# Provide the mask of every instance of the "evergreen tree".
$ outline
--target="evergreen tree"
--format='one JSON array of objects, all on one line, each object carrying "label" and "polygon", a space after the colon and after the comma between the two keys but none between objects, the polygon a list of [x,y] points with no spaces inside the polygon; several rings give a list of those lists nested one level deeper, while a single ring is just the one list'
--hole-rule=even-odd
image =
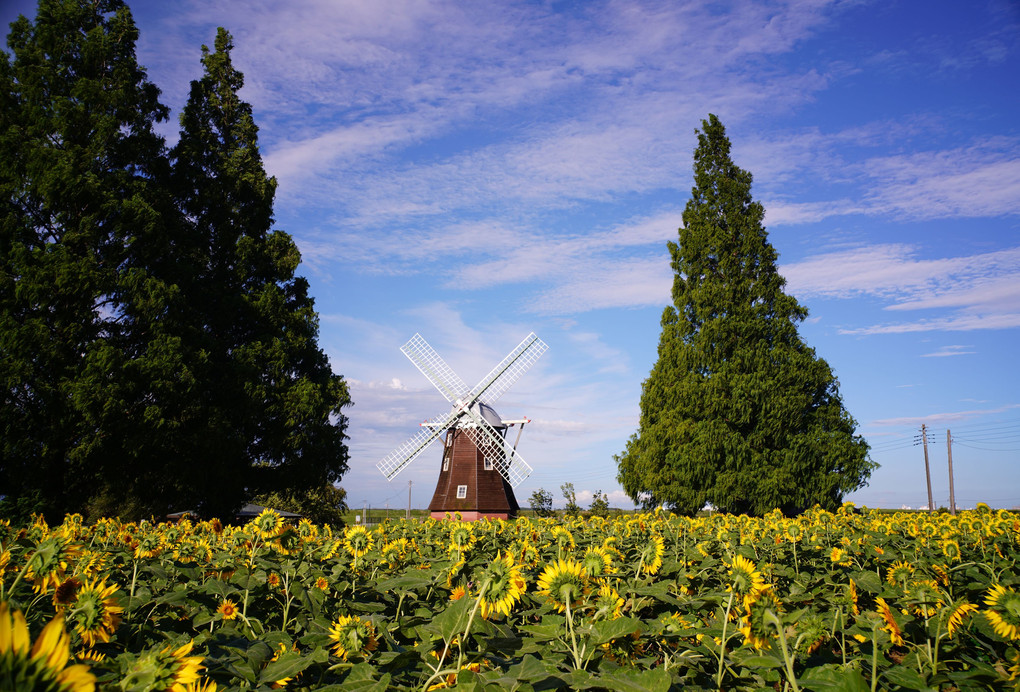
[{"label": "evergreen tree", "polygon": [[764,208],[751,197],[751,174],[733,165],[724,126],[711,114],[699,133],[694,158],[695,186],[683,213],[678,243],[669,242],[674,278],[671,304],[663,313],[657,361],[642,387],[640,425],[617,460],[619,481],[630,497],[648,507],[664,504],[681,513],[693,514],[709,503],[722,511],[761,515],[777,507],[790,515],[817,504],[829,509],[838,508],[845,494],[863,487],[873,467],[865,440],[854,433],[856,424],[843,407],[837,381],[827,363],[802,341],[797,328],[808,312],[784,291],[785,281],[776,270],[776,253],[763,226]]},{"label": "evergreen tree", "polygon": [[273,229],[272,207],[277,182],[264,173],[251,106],[239,98],[244,76],[231,65],[231,36],[221,27],[212,53],[203,45],[204,77],[193,82],[189,99],[181,117],[181,137],[173,152],[174,190],[186,220],[177,254],[186,260],[190,274],[181,284],[188,315],[182,320],[192,348],[197,376],[191,397],[199,404],[192,419],[195,431],[180,452],[195,465],[188,475],[190,489],[202,513],[227,515],[255,494],[274,492],[300,495],[337,482],[347,469],[346,420],[340,410],[350,402],[345,380],[332,373],[326,356],[317,346],[318,320],[305,278],[294,276],[301,255],[289,234]]},{"label": "evergreen tree", "polygon": [[144,290],[157,302],[167,287],[152,284],[142,272],[127,272],[132,246],[145,245],[147,237],[160,235],[163,213],[153,181],[166,172],[163,141],[152,128],[168,114],[135,58],[136,27],[121,0],[41,0],[35,24],[22,17],[12,24],[7,43],[13,55],[0,54],[0,386],[4,392],[0,416],[0,487],[10,503],[57,515],[82,509],[123,459],[121,440],[102,427],[104,419],[123,418],[128,405],[122,385],[132,376],[125,350],[128,294]]},{"label": "evergreen tree", "polygon": [[275,182],[263,172],[251,108],[236,96],[243,79],[230,63],[230,37],[221,29],[214,53],[203,50],[204,77],[193,84],[173,167],[154,125],[168,114],[135,58],[136,27],[122,0],[41,0],[34,23],[22,17],[13,24],[7,41],[13,55],[0,54],[0,382],[0,515],[44,511],[52,518],[73,511],[135,519],[185,508],[228,518],[247,498],[270,489],[300,497],[331,487],[347,468],[343,407],[350,402],[344,379],[333,374],[317,342],[317,318],[306,280],[294,275],[301,257],[289,235],[271,229]]}]

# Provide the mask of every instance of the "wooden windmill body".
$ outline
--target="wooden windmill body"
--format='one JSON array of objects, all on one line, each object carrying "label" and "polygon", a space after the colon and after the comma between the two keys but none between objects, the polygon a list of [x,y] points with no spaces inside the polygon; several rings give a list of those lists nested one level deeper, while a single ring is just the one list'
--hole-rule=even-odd
[{"label": "wooden windmill body", "polygon": [[486,518],[509,518],[517,515],[519,507],[512,489],[530,474],[531,468],[516,451],[517,441],[512,447],[505,438],[509,427],[530,422],[526,419],[503,421],[489,404],[505,392],[548,347],[532,333],[470,391],[463,382],[417,333],[401,350],[454,406],[451,412],[422,423],[422,431],[395,450],[377,465],[390,480],[436,440],[445,436],[439,479],[429,508],[432,518],[444,518],[458,513],[463,520]]}]

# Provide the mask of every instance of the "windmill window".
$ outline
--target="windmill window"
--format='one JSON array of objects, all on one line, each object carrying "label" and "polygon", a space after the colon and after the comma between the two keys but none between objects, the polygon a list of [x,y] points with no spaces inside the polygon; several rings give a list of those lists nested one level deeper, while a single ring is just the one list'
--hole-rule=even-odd
[{"label": "windmill window", "polygon": [[465,499],[467,494],[467,485],[457,485],[457,493],[456,497],[459,499]]},{"label": "windmill window", "polygon": [[485,470],[493,470],[493,463],[491,457],[487,456],[484,458],[483,465]]}]

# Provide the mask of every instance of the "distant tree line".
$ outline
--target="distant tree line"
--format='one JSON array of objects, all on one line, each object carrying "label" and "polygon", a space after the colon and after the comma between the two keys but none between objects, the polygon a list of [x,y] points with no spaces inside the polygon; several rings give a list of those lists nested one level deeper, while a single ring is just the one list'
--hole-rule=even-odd
[{"label": "distant tree line", "polygon": [[231,63],[232,37],[220,28],[212,50],[202,46],[203,77],[194,81],[180,120],[180,140],[170,149],[154,127],[169,117],[158,90],[135,59],[136,25],[122,0],[41,0],[35,22],[22,17],[11,25],[7,53],[0,54],[0,260],[0,512],[11,517],[37,511],[56,518],[68,512],[138,518],[182,509],[225,518],[254,496],[319,494],[325,497],[347,469],[345,407],[351,403],[345,380],[334,373],[318,343],[318,319],[306,280],[295,274],[301,256],[291,236],[272,227],[276,181],[264,172],[251,106],[238,97],[244,77]]}]

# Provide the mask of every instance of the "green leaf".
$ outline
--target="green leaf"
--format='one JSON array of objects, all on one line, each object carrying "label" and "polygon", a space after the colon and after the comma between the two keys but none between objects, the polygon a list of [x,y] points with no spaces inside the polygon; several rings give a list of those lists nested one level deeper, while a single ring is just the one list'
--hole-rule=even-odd
[{"label": "green leaf", "polygon": [[919,673],[913,669],[903,665],[898,665],[885,670],[880,677],[885,680],[893,684],[908,690],[925,690],[933,689]]},{"label": "green leaf", "polygon": [[747,667],[758,668],[781,668],[785,663],[780,659],[774,656],[760,655],[755,655],[740,660],[739,665]]},{"label": "green leaf", "polygon": [[280,679],[293,677],[307,668],[313,663],[313,659],[300,653],[291,651],[281,655],[279,659],[268,664],[261,672],[260,679],[260,684],[269,684]]},{"label": "green leaf", "polygon": [[797,680],[801,688],[818,692],[870,692],[870,686],[859,671],[855,669],[842,670],[838,665],[825,665],[807,669],[802,677]]},{"label": "green leaf", "polygon": [[352,667],[343,685],[343,690],[358,690],[362,692],[386,692],[392,676],[388,673],[380,675],[376,667],[367,662],[361,662]]},{"label": "green leaf", "polygon": [[883,584],[876,573],[872,571],[867,572],[859,571],[851,574],[850,576],[854,581],[859,589],[874,594],[882,593]]},{"label": "green leaf", "polygon": [[669,673],[661,668],[657,668],[649,670],[643,670],[627,669],[600,676],[598,682],[599,686],[624,692],[667,692],[671,686],[671,677]]},{"label": "green leaf", "polygon": [[643,633],[646,628],[642,621],[634,618],[618,618],[613,620],[607,620],[595,622],[590,626],[588,641],[590,645],[596,646],[629,636],[635,633]]},{"label": "green leaf", "polygon": [[455,637],[463,633],[475,603],[473,599],[465,597],[453,602],[430,623],[424,626],[425,630],[438,634],[444,641],[449,642]]}]

